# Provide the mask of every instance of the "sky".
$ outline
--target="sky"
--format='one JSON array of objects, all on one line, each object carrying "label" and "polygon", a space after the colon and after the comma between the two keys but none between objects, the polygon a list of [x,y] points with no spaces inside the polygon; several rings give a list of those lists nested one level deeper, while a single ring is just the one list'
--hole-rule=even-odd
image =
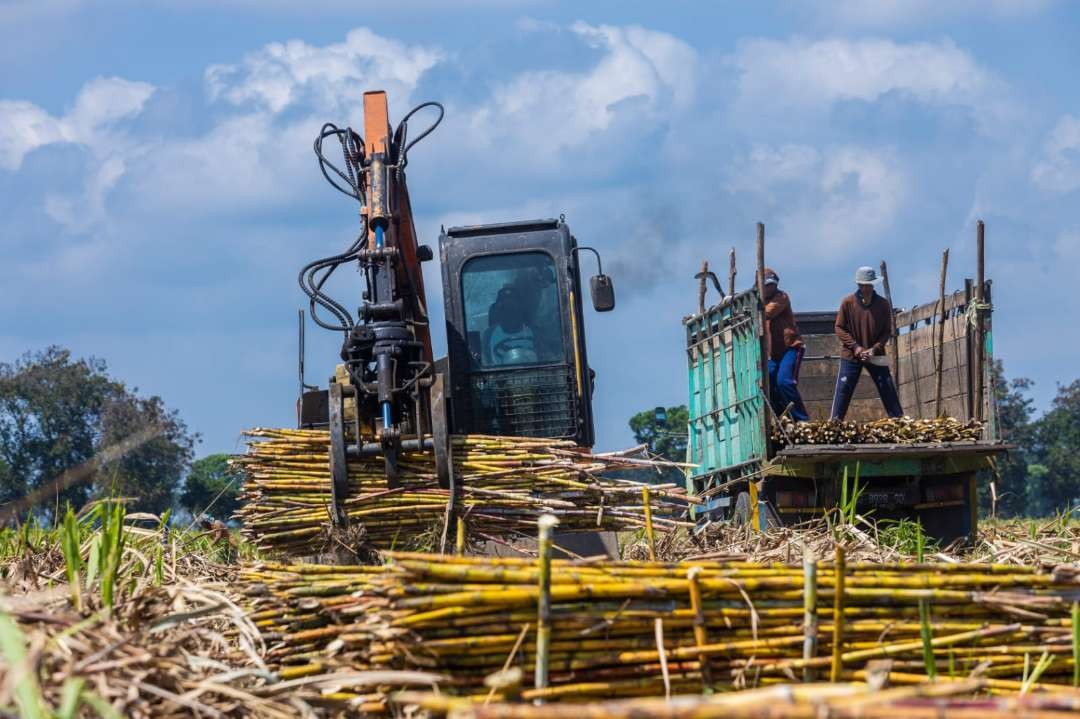
[{"label": "sky", "polygon": [[[854,268],[887,260],[895,305],[906,307],[935,298],[942,249],[950,248],[949,289],[974,276],[975,220],[986,221],[988,276],[994,280],[994,349],[1010,377],[1031,377],[1038,408],[1047,408],[1057,386],[1080,378],[1075,285],[1080,274],[1080,181],[1079,4],[1046,0],[915,0],[730,3],[549,2],[544,0],[379,2],[327,0],[317,4],[271,0],[0,0],[0,294],[0,362],[55,344],[106,360],[113,375],[166,401],[202,438],[198,454],[242,449],[242,428],[295,424],[298,268],[350,245],[358,229],[355,203],[324,184],[310,146],[322,122],[362,127],[361,94],[386,89],[393,121],[419,102],[436,99],[447,107],[444,124],[410,153],[408,178],[420,241],[436,247],[441,226],[564,216],[581,243],[597,247],[616,286],[617,310],[586,316],[599,449],[631,445],[627,419],[638,410],[686,402],[683,316],[695,311],[699,263],[726,269],[728,248],[737,248],[740,288],[752,282],[755,222],[766,223],[767,257],[798,310],[832,310],[850,288]],[[339,350],[339,337],[308,326],[308,379],[325,384]],[[429,262],[424,271],[435,327],[442,327],[440,268]],[[359,301],[359,277],[342,271],[332,293]],[[435,332],[436,352],[445,350],[444,332]]]}]

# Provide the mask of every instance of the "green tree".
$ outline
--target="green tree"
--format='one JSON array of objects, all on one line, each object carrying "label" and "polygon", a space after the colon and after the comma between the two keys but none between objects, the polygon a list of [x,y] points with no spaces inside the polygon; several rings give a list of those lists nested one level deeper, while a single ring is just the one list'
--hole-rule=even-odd
[{"label": "green tree", "polygon": [[102,448],[115,445],[147,428],[151,428],[153,436],[133,450],[102,468],[96,483],[96,494],[136,499],[133,507],[144,511],[161,514],[172,505],[175,491],[185,470],[190,463],[196,438],[191,435],[176,411],[167,409],[160,397],[141,398],[125,392],[111,398],[104,407],[99,428],[98,446]]},{"label": "green tree", "polygon": [[[998,477],[996,481],[997,503],[997,515],[1003,517],[1023,516],[1031,513],[1028,498],[1030,448],[1032,443],[1033,428],[1032,424],[1033,400],[1027,395],[1034,383],[1028,378],[1018,378],[1011,381],[1006,379],[1002,362],[996,361],[993,367],[993,391],[995,396],[1000,436],[1007,442],[1016,447],[998,462]],[[985,514],[990,508],[990,499],[988,491],[983,497],[982,508]]]},{"label": "green tree", "polygon": [[[176,414],[166,409],[159,397],[141,398],[121,382],[109,377],[105,362],[97,358],[74,359],[68,350],[55,346],[36,353],[28,353],[14,363],[0,363],[0,467],[0,502],[9,502],[52,482],[65,471],[102,456],[101,452],[151,427],[159,432],[157,436],[99,468],[89,480],[70,487],[50,499],[50,504],[81,506],[92,496],[116,491],[136,499],[134,508],[158,512],[170,505],[171,493],[189,459],[194,440]],[[46,514],[50,508],[37,508]]]},{"label": "green tree", "polygon": [[240,506],[239,497],[241,483],[240,474],[228,466],[228,454],[212,454],[193,462],[185,480],[179,499],[179,505],[196,517],[205,510],[208,516],[223,521],[228,521]]},{"label": "green tree", "polygon": [[1080,379],[1059,388],[1050,409],[1034,424],[1031,434],[1031,462],[1027,484],[1029,511],[1043,516],[1070,509],[1080,503]]},{"label": "green tree", "polygon": [[[688,439],[688,409],[686,404],[665,408],[666,420],[658,423],[655,409],[645,410],[634,415],[628,422],[637,442],[648,445],[651,453],[672,461],[685,462],[685,456]],[[681,469],[672,468],[663,471],[661,481],[683,483],[683,473]]]}]

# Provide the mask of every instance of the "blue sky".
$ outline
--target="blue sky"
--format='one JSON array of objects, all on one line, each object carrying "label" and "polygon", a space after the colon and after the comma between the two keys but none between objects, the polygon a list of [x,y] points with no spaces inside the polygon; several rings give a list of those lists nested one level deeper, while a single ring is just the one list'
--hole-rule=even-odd
[{"label": "blue sky", "polygon": [[[599,247],[617,286],[617,311],[586,317],[591,362],[597,373],[598,444],[606,449],[632,442],[625,420],[636,410],[686,401],[681,317],[696,305],[694,274],[703,258],[725,268],[728,247],[738,249],[742,287],[752,275],[754,222],[767,224],[769,260],[800,310],[833,309],[848,286],[853,267],[888,259],[896,304],[904,306],[933,299],[942,248],[951,248],[950,288],[974,273],[974,220],[987,222],[988,273],[995,281],[995,349],[1010,376],[1031,376],[1040,407],[1078,375],[1075,286],[1080,269],[1080,100],[1075,81],[1080,62],[1080,6],[1066,2],[985,0],[746,4],[506,1],[376,3],[326,0],[315,7],[276,0],[173,0],[89,3],[76,0],[0,0],[0,288],[0,361],[55,343],[104,358],[118,377],[167,400],[204,439],[199,453],[237,450],[241,428],[294,422],[297,270],[305,261],[346,247],[356,230],[355,208],[320,179],[310,145],[322,121],[360,125],[359,98],[365,89],[387,89],[393,116],[428,98],[445,103],[448,119],[411,157],[409,179],[421,240],[436,246],[439,226],[564,215],[580,241]],[[331,372],[338,339],[309,329],[308,378],[321,380]],[[342,272],[336,294],[359,293],[355,277]],[[438,267],[426,267],[428,292],[441,298]]]}]

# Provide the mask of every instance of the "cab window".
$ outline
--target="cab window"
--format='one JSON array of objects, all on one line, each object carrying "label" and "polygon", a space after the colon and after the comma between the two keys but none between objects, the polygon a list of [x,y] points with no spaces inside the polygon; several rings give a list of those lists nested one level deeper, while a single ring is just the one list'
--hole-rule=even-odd
[{"label": "cab window", "polygon": [[559,294],[554,262],[550,255],[542,252],[523,252],[472,258],[464,265],[461,276],[466,335],[473,366],[487,368],[521,365],[547,364],[564,361]]}]

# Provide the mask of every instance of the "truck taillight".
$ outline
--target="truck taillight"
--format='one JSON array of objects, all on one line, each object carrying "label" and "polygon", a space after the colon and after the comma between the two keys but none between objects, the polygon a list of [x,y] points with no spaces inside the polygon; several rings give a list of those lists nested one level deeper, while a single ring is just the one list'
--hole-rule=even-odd
[{"label": "truck taillight", "polygon": [[782,507],[809,507],[813,506],[811,491],[798,491],[786,490],[786,491],[776,491],[776,498],[777,506]]},{"label": "truck taillight", "polygon": [[958,483],[952,483],[948,484],[937,484],[924,487],[925,502],[940,502],[958,500],[963,500],[964,496],[964,488],[962,484]]}]

